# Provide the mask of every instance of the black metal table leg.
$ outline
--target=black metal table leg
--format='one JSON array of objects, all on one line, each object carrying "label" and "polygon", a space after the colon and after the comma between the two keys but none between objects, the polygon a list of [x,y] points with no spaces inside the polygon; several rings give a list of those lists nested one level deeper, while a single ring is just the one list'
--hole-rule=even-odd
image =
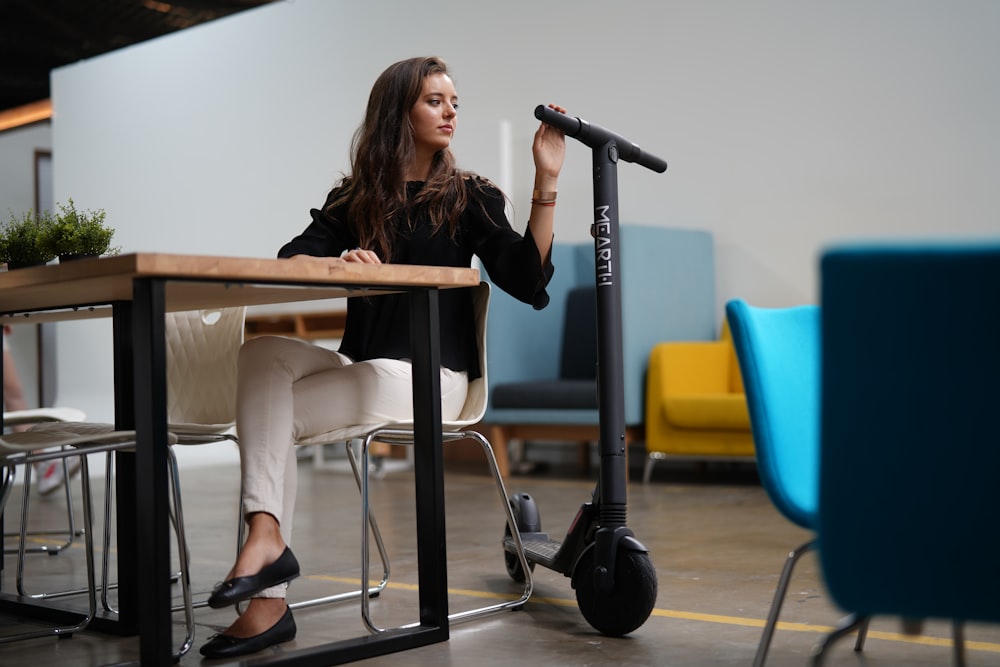
[{"label": "black metal table leg", "polygon": [[[117,565],[120,585],[118,590],[119,626],[134,634],[138,633],[137,612],[138,604],[136,588],[132,583],[136,578],[136,550],[134,540],[130,539],[136,524],[135,504],[131,501],[136,497],[136,478],[134,472],[135,453],[130,452],[118,452],[114,455],[116,469],[124,473],[115,476],[115,491],[118,509],[116,513]],[[132,301],[114,303],[113,310],[114,406],[115,426],[117,430],[130,430],[135,428],[134,374],[134,353],[132,323]]]},{"label": "black metal table leg", "polygon": [[[132,324],[134,417],[137,439],[134,470],[122,469],[118,476],[132,474],[139,483],[135,484],[133,529],[135,556],[134,579],[121,581],[121,585],[134,585],[134,597],[126,596],[137,608],[120,610],[138,619],[141,665],[169,665],[173,663],[170,581],[169,505],[167,472],[166,361],[164,321],[165,289],[163,280],[139,278],[133,282]],[[119,512],[132,503],[120,497]]]},{"label": "black metal table leg", "polygon": [[443,627],[446,640],[448,619],[445,546],[444,495],[440,389],[440,325],[437,290],[425,290],[411,293],[411,342],[413,350],[413,398],[415,449],[414,455],[420,620],[422,625]]}]

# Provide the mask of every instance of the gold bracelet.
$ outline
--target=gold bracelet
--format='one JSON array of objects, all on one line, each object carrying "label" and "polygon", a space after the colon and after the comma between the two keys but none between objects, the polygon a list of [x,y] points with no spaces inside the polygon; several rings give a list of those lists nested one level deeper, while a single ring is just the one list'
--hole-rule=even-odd
[{"label": "gold bracelet", "polygon": [[555,202],[557,195],[557,191],[541,191],[533,188],[532,201],[545,202]]},{"label": "gold bracelet", "polygon": [[556,201],[554,200],[543,201],[539,200],[533,198],[531,201],[532,205],[547,206],[551,207],[556,205]]}]

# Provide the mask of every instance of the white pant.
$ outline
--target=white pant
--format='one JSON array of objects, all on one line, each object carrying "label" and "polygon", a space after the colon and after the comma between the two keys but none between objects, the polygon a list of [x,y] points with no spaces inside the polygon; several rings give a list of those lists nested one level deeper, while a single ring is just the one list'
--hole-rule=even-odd
[{"label": "white pant", "polygon": [[[295,443],[301,439],[354,425],[382,423],[412,418],[411,362],[391,359],[378,359],[355,363],[347,356],[301,340],[270,336],[248,340],[241,349],[239,357],[237,400],[237,431],[240,449],[245,513],[266,512],[278,520],[284,542],[291,544],[292,521],[297,485]],[[467,373],[441,369],[442,419],[457,419],[465,402],[468,387]],[[259,597],[284,597],[285,585],[264,590]]]}]

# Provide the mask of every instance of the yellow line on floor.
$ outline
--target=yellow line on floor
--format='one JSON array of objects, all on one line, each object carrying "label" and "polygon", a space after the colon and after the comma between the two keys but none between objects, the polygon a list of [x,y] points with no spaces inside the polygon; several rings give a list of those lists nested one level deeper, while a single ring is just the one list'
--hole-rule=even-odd
[{"label": "yellow line on floor", "polygon": [[[763,628],[766,622],[762,619],[729,616],[670,610],[654,609],[651,615],[688,620]],[[923,635],[909,635],[885,631],[869,630],[867,637],[877,639],[923,645],[945,647],[952,647],[951,638],[942,638]],[[831,626],[778,621],[777,629],[797,632],[828,633],[835,629]],[[966,649],[1000,653],[1000,643],[965,640]]]},{"label": "yellow line on floor", "polygon": [[[653,608],[651,616],[748,627],[764,628],[766,621],[762,619]],[[939,647],[952,647],[952,639],[918,635],[914,636],[898,633],[874,630],[870,630],[867,636],[873,639]],[[778,621],[777,630],[823,634],[831,632],[834,628],[830,626]],[[466,589],[449,588],[449,594],[478,598],[489,598],[501,600],[514,600],[521,596]],[[577,607],[575,599],[555,598],[532,596],[529,602],[537,604],[547,604],[557,606]],[[966,640],[965,649],[970,650],[1000,653],[1000,643]],[[336,582],[360,586],[360,579],[317,575],[304,578]],[[396,582],[388,582],[387,588],[412,591],[419,591],[418,585]]]}]

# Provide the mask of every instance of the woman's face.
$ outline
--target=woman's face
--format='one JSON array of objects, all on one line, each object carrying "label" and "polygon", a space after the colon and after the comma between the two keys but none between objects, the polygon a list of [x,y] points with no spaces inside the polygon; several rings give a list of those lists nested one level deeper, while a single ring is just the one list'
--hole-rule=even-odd
[{"label": "woman's face", "polygon": [[424,77],[422,91],[418,99],[410,111],[410,119],[414,132],[414,141],[417,152],[435,153],[449,146],[455,130],[458,101],[454,85],[450,78],[446,74],[438,73]]}]

